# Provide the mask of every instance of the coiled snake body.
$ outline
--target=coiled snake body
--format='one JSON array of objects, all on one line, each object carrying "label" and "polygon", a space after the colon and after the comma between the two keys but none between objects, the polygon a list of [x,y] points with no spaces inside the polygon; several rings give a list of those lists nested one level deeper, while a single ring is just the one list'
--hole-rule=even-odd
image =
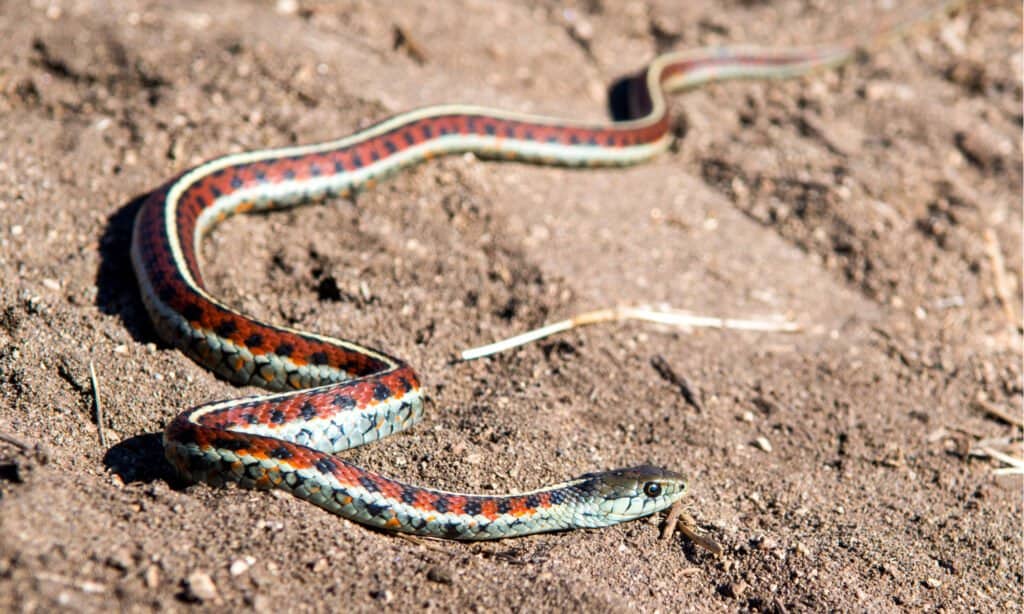
[{"label": "coiled snake body", "polygon": [[259,322],[240,313],[211,296],[203,281],[197,248],[202,236],[230,214],[286,207],[364,189],[401,168],[441,155],[468,151],[485,158],[577,167],[630,165],[650,159],[670,145],[669,115],[663,94],[725,79],[790,77],[846,60],[853,53],[853,45],[775,50],[739,47],[703,49],[660,57],[626,83],[631,119],[605,124],[588,124],[459,105],[429,107],[396,116],[345,138],[325,143],[228,155],[190,169],[152,193],[140,208],[133,232],[132,259],[144,302],[161,337],[230,383],[263,386],[277,394],[209,403],[182,412],[164,431],[166,456],[183,476],[217,485],[230,482],[257,488],[278,487],[351,520],[384,529],[463,540],[494,539],[546,531],[605,526],[655,513],[675,503],[687,489],[681,474],[648,466],[592,474],[521,495],[489,496],[455,494],[411,486],[352,465],[333,453],[380,439],[417,423],[424,407],[416,373],[403,361],[357,343]]}]

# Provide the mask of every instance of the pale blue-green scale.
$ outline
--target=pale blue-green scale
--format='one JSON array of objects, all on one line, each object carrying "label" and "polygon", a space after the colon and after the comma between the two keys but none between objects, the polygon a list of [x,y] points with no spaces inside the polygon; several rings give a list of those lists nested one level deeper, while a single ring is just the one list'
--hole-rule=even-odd
[{"label": "pale blue-green scale", "polygon": [[[357,497],[353,497],[338,489],[334,494],[334,501],[343,515],[356,516],[360,515],[362,511]],[[351,500],[347,502],[344,502],[345,498],[350,498]]]},{"label": "pale blue-green scale", "polygon": [[220,449],[219,452],[220,457],[224,462],[229,464],[237,462],[241,459],[232,451],[224,449]]},{"label": "pale blue-green scale", "polygon": [[305,494],[303,498],[317,505],[325,508],[329,508],[329,502],[334,502],[330,497],[330,491],[325,493],[324,491],[328,489],[324,486],[320,491],[311,493],[306,485],[303,486]]}]

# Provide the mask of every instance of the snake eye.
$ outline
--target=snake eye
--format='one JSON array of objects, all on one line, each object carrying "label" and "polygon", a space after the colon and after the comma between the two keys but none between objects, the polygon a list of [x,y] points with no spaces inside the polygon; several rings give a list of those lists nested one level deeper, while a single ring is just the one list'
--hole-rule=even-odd
[{"label": "snake eye", "polygon": [[654,482],[648,482],[644,484],[643,489],[645,495],[654,498],[659,496],[663,493],[663,489],[660,483]]}]

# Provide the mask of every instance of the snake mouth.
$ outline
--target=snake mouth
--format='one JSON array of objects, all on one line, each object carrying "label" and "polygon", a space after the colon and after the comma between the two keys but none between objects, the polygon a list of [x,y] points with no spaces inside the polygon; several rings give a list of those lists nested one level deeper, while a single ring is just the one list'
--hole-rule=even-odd
[{"label": "snake mouth", "polygon": [[610,510],[606,510],[594,515],[600,516],[614,523],[618,523],[625,522],[652,515],[665,510],[669,508],[680,500],[686,492],[680,492],[660,502],[646,506],[641,506],[641,508],[634,511],[628,511],[618,512]]}]

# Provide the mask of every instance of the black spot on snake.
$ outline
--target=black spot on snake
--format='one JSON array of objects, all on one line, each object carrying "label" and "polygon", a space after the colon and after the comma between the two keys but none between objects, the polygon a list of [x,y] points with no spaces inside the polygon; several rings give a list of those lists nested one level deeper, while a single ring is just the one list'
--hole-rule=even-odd
[{"label": "black spot on snake", "polygon": [[360,476],[358,479],[359,483],[369,492],[379,492],[379,488],[375,481],[371,478],[366,476]]},{"label": "black spot on snake", "polygon": [[383,516],[390,509],[387,505],[375,503],[371,503],[366,506],[366,510],[369,515],[373,517]]},{"label": "black spot on snake", "polygon": [[333,398],[332,402],[338,407],[343,410],[353,410],[357,405],[356,401],[351,397],[343,394],[339,394]]},{"label": "black spot on snake", "polygon": [[227,439],[217,438],[210,443],[213,447],[232,451],[236,451],[247,448],[246,442],[238,439]]},{"label": "black spot on snake", "polygon": [[336,461],[327,457],[323,457],[316,461],[314,465],[319,472],[326,475],[332,474],[337,470],[338,466]]},{"label": "black spot on snake", "polygon": [[449,500],[447,496],[441,495],[433,504],[435,510],[439,513],[447,513],[449,506]]},{"label": "black spot on snake", "polygon": [[189,322],[194,322],[199,320],[202,316],[202,311],[200,307],[194,303],[189,303],[182,308],[181,313]]},{"label": "black spot on snake", "polygon": [[229,319],[221,322],[215,326],[214,331],[216,334],[222,337],[228,337],[237,331],[237,325],[234,320]]},{"label": "black spot on snake", "polygon": [[387,386],[382,383],[377,383],[374,388],[373,394],[375,400],[379,401],[383,401],[388,399],[392,396],[392,392]]}]

